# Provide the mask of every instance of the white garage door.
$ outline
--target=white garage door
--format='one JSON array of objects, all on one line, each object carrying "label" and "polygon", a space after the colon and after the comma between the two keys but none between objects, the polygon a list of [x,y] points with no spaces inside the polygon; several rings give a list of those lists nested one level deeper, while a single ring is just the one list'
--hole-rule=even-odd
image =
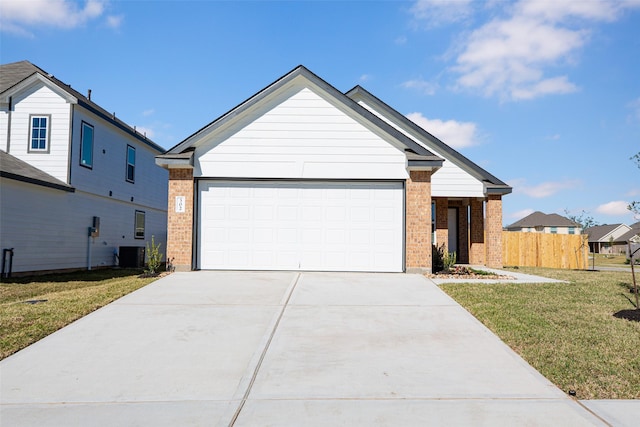
[{"label": "white garage door", "polygon": [[401,272],[403,268],[403,182],[311,182],[235,181],[199,181],[198,267],[202,269],[226,269]]}]

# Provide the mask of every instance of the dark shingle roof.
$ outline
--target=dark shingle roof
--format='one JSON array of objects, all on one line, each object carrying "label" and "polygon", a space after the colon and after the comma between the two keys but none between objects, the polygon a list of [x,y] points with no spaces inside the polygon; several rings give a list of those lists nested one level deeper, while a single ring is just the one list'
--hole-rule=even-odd
[{"label": "dark shingle roof", "polygon": [[74,192],[75,188],[35,167],[1,150],[0,151],[0,176],[6,178],[38,185],[70,192]]},{"label": "dark shingle roof", "polygon": [[28,61],[17,62],[8,64],[0,65],[0,93],[10,88],[36,72],[46,75],[46,73]]},{"label": "dark shingle roof", "polygon": [[362,87],[358,85],[345,94],[352,99],[363,98],[368,104],[373,104],[384,111],[386,115],[393,117],[396,121],[413,134],[415,138],[424,141],[444,153],[447,159],[457,165],[477,179],[485,184],[488,191],[497,194],[510,194],[513,188],[476,164],[415,123]]},{"label": "dark shingle roof", "polygon": [[568,227],[580,227],[580,225],[567,218],[554,213],[550,214],[546,214],[539,211],[533,213],[506,227],[507,229],[516,228],[541,227],[551,227],[555,226]]},{"label": "dark shingle roof", "polygon": [[3,93],[36,73],[38,73],[77,99],[79,104],[137,139],[155,150],[159,152],[164,152],[164,149],[145,136],[139,133],[133,128],[121,120],[115,117],[115,113],[110,113],[88,98],[84,95],[40,68],[26,60],[18,62],[0,65],[0,93]]},{"label": "dark shingle roof", "polygon": [[603,225],[599,225],[587,228],[584,233],[589,235],[589,241],[592,242],[601,240],[605,236],[623,224],[605,224]]}]

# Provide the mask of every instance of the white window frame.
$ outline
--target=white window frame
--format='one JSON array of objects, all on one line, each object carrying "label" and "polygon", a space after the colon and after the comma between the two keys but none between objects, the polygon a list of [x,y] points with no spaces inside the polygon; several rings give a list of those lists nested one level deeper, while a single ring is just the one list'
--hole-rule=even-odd
[{"label": "white window frame", "polygon": [[[28,147],[28,152],[33,153],[50,153],[50,135],[51,119],[51,115],[43,114],[34,114],[29,116],[29,124]],[[33,123],[33,119],[46,119],[45,138],[45,148],[33,148],[33,134],[34,128]],[[41,138],[39,137],[36,139],[41,140]],[[40,129],[40,126],[37,128]]]}]

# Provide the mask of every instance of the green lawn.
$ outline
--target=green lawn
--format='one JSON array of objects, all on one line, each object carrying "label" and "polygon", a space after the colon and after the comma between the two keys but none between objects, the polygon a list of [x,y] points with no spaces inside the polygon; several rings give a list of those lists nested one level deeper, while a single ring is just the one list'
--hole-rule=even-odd
[{"label": "green lawn", "polygon": [[[626,255],[613,255],[599,254],[595,254],[595,265],[596,269],[600,266],[630,267],[630,264],[626,263],[625,262],[627,258]],[[589,268],[591,268],[592,264],[591,258],[594,254],[590,253],[589,256]]]},{"label": "green lawn", "polygon": [[633,309],[634,296],[629,290],[632,278],[630,273],[622,272],[575,271],[537,268],[519,268],[520,272],[565,280],[570,283],[550,284],[447,284],[440,287],[467,309],[533,366],[564,391],[576,390],[578,399],[640,399],[640,322],[614,317],[616,312]]},{"label": "green lawn", "polygon": [[[139,278],[140,270],[115,270],[108,269],[16,279],[8,279],[0,283],[0,360],[33,343],[95,310],[155,280],[155,278]],[[25,301],[44,300],[47,301],[31,304]]]}]

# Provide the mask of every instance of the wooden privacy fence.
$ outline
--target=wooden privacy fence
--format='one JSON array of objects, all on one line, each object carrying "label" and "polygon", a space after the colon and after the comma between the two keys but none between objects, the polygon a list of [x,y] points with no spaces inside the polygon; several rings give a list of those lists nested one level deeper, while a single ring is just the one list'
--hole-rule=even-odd
[{"label": "wooden privacy fence", "polygon": [[543,233],[509,232],[504,231],[502,240],[503,244],[503,265],[508,266],[529,266],[568,269],[586,269],[588,265],[588,246],[585,235],[551,234]]}]

